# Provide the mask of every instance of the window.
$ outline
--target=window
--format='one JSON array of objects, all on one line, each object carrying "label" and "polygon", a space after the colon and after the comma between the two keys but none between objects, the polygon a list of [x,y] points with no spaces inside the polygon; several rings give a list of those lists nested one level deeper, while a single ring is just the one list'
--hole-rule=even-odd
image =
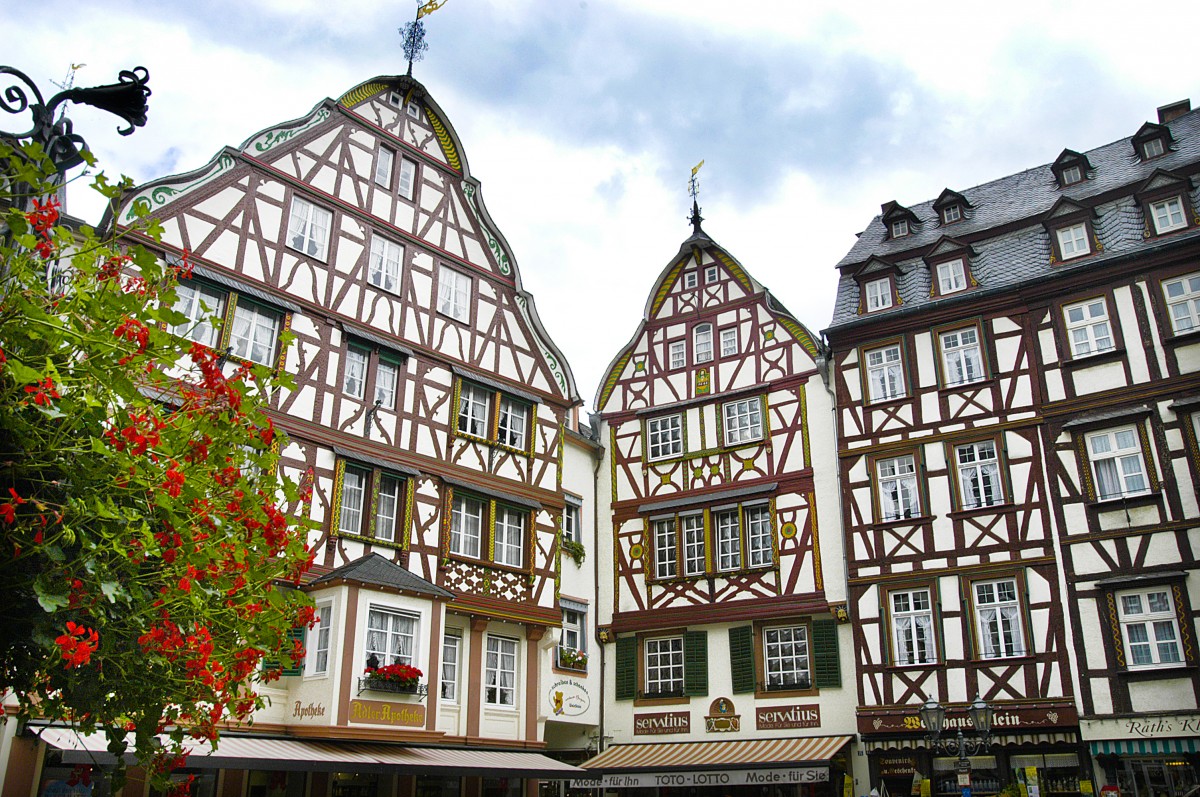
[{"label": "window", "polygon": [[363,534],[363,516],[364,502],[369,476],[369,471],[356,467],[346,466],[343,476],[338,529],[341,533],[356,534]]},{"label": "window", "polygon": [[332,213],[297,196],[293,198],[288,225],[287,236],[288,245],[292,248],[323,261],[327,259],[327,253],[329,234],[332,223]]},{"label": "window", "polygon": [[1154,138],[1143,143],[1142,148],[1143,159],[1148,160],[1160,156],[1165,152],[1162,138]]},{"label": "window", "polygon": [[204,283],[193,280],[181,280],[177,285],[175,311],[183,313],[187,319],[171,327],[170,331],[174,334],[211,347],[217,347],[221,334],[221,321],[224,317],[226,304],[226,292]]},{"label": "window", "polygon": [[1061,174],[1061,181],[1063,186],[1075,184],[1082,181],[1082,171],[1079,165],[1071,165],[1062,169]]},{"label": "window", "polygon": [[974,582],[973,590],[978,631],[982,657],[988,659],[1023,656],[1026,652],[1022,631],[1017,586],[1015,579],[1002,579],[994,581]]},{"label": "window", "polygon": [[711,545],[716,557],[715,572],[728,572],[751,568],[769,567],[774,563],[773,530],[769,504],[753,504],[724,507],[711,512],[711,544],[703,511],[692,510],[670,517],[653,519],[651,523],[654,543],[654,572],[657,579],[673,579],[679,574],[681,561],[683,576],[691,578],[709,574],[708,553]]},{"label": "window", "polygon": [[955,446],[955,458],[959,477],[961,506],[965,509],[994,506],[1003,502],[1000,474],[995,442],[989,440]]},{"label": "window", "polygon": [[382,408],[393,409],[395,405],[399,370],[399,365],[392,361],[380,358],[376,370],[376,376],[374,402]]},{"label": "window", "polygon": [[915,459],[913,455],[895,457],[877,460],[876,464],[877,470],[881,520],[886,522],[920,516],[919,496],[916,476]]},{"label": "window", "polygon": [[698,273],[694,270],[691,270],[684,272],[684,289],[693,289],[697,287],[698,283]]},{"label": "window", "polygon": [[459,321],[465,322],[469,320],[469,306],[471,294],[471,278],[444,265],[440,267],[439,277],[438,312]]},{"label": "window", "polygon": [[676,550],[677,544],[676,529],[674,519],[667,519],[653,521],[655,564],[655,576],[659,579],[665,579],[674,578],[677,573],[677,565]]},{"label": "window", "polygon": [[1127,666],[1131,669],[1147,668],[1165,665],[1180,665],[1184,664],[1177,617],[1173,599],[1168,588],[1164,587],[1116,594],[1119,619],[1127,660]]},{"label": "window", "polygon": [[898,665],[932,664],[936,662],[933,632],[933,612],[929,588],[890,592],[889,597],[893,638],[893,661]]},{"label": "window", "polygon": [[739,570],[742,566],[742,552],[738,509],[725,510],[714,513],[713,520],[716,530],[717,569],[721,571]]},{"label": "window", "polygon": [[233,322],[229,342],[233,355],[242,359],[264,365],[274,364],[276,344],[278,340],[282,317],[281,313],[247,301],[240,298],[234,308]]},{"label": "window", "polygon": [[1087,224],[1079,223],[1056,231],[1061,258],[1065,260],[1084,255],[1090,253],[1090,245],[1087,232]]},{"label": "window", "polygon": [[1147,493],[1149,489],[1140,437],[1136,428],[1131,426],[1123,428],[1087,434],[1085,439],[1098,499],[1104,500]]},{"label": "window", "polygon": [[415,194],[417,167],[416,163],[403,157],[400,162],[398,193],[404,198],[410,200],[414,198]]},{"label": "window", "polygon": [[403,250],[399,244],[375,234],[372,238],[368,270],[368,283],[388,291],[396,292],[399,288],[399,281]]},{"label": "window", "polygon": [[528,513],[524,511],[498,504],[495,508],[494,556],[495,563],[520,568],[524,564],[523,543],[525,532],[525,524]]},{"label": "window", "polygon": [[481,438],[486,438],[488,430],[488,410],[492,393],[483,387],[462,381],[460,387],[459,404],[457,428],[459,432]]},{"label": "window", "polygon": [[876,402],[905,397],[905,387],[900,345],[892,345],[872,350],[866,352],[868,389],[869,401]]},{"label": "window", "polygon": [[890,228],[892,238],[898,238],[906,236],[909,234],[909,224],[907,219],[899,219],[891,223]]},{"label": "window", "polygon": [[723,405],[725,445],[735,445],[759,440],[763,437],[762,414],[762,404],[759,397],[729,402]]},{"label": "window", "polygon": [[583,612],[574,609],[564,608],[563,614],[561,640],[561,646],[569,650],[576,651],[583,650],[585,637],[584,633],[585,625],[585,616]]},{"label": "window", "polygon": [[939,293],[943,295],[964,290],[967,286],[965,274],[965,265],[963,259],[955,259],[937,265],[937,273]]},{"label": "window", "polygon": [[705,283],[714,283],[718,281],[719,272],[717,266],[710,266],[706,268],[705,275]]},{"label": "window", "polygon": [[[459,401],[457,421],[457,432],[523,451],[527,450],[530,442],[529,429],[532,414],[531,405],[526,402],[508,395],[499,390],[462,380],[459,386]],[[498,411],[495,434],[489,429],[492,406],[498,406]]]},{"label": "window", "polygon": [[713,360],[713,329],[711,324],[700,324],[695,327],[693,332],[694,340],[694,345],[693,350],[695,363],[701,363]]},{"label": "window", "polygon": [[513,639],[495,636],[488,634],[486,640],[485,691],[485,701],[488,705],[514,707],[518,642]]},{"label": "window", "polygon": [[777,628],[766,628],[763,632],[763,651],[765,667],[765,684],[767,690],[784,689],[806,689],[811,687],[807,628],[803,625]]},{"label": "window", "polygon": [[644,645],[645,669],[645,696],[650,697],[674,696],[683,694],[684,682],[684,665],[683,638],[678,636],[664,638],[646,639]]},{"label": "window", "polygon": [[308,668],[307,675],[326,675],[328,671],[331,639],[332,604],[325,603],[317,606],[315,615],[317,620],[316,626],[308,630],[308,639],[306,645],[308,653],[306,660]]},{"label": "window", "polygon": [[731,327],[720,330],[720,337],[721,355],[723,358],[733,356],[737,354],[739,349],[738,340],[738,333],[736,327]]},{"label": "window", "polygon": [[391,92],[388,96],[388,103],[393,106],[398,108],[402,106],[403,100],[402,95],[396,92]]},{"label": "window", "polygon": [[572,670],[586,670],[587,664],[586,643],[587,639],[585,606],[564,599],[562,629],[557,654],[557,665]]},{"label": "window", "polygon": [[457,702],[458,696],[457,686],[462,644],[461,636],[457,634],[446,633],[443,638],[441,661],[441,675],[439,682],[441,700],[448,702]]},{"label": "window", "polygon": [[[679,521],[683,532],[684,572],[686,576],[695,576],[704,574],[707,567],[706,544],[703,514],[690,514],[679,517]],[[671,555],[676,555],[672,550]]]},{"label": "window", "polygon": [[[402,494],[404,483],[402,479],[384,471],[347,463],[343,464],[340,499],[337,518],[338,533],[359,536],[370,536],[378,540],[395,542],[402,519],[400,513],[403,506]],[[374,515],[367,517],[373,504]]]},{"label": "window", "polygon": [[381,146],[378,151],[376,161],[374,175],[374,181],[378,184],[385,187],[390,187],[395,154],[391,149]]},{"label": "window", "polygon": [[406,112],[409,117],[419,120],[420,118],[420,109],[416,102],[410,101],[405,107]]},{"label": "window", "polygon": [[562,518],[562,531],[564,538],[576,543],[582,543],[581,514],[581,507],[571,503],[567,503],[564,507]]},{"label": "window", "polygon": [[1182,203],[1180,197],[1176,196],[1157,202],[1150,203],[1151,216],[1153,221],[1156,233],[1161,234],[1186,227],[1187,222]]},{"label": "window", "polygon": [[1200,328],[1200,272],[1163,282],[1163,288],[1173,329],[1177,335]]},{"label": "window", "polygon": [[945,385],[950,386],[960,385],[980,381],[985,377],[979,342],[979,334],[977,328],[965,328],[940,334]]},{"label": "window", "polygon": [[682,424],[682,416],[677,414],[659,418],[653,418],[648,420],[646,425],[648,445],[648,458],[652,461],[681,455],[683,451]]},{"label": "window", "polygon": [[380,667],[399,663],[413,665],[416,654],[415,646],[417,625],[417,617],[381,608],[370,607],[368,614],[366,642],[366,657],[369,661],[373,656]]},{"label": "window", "polygon": [[747,541],[749,556],[749,564],[752,568],[772,566],[774,559],[773,538],[769,506],[763,505],[743,508],[743,518],[747,531]]},{"label": "window", "polygon": [[1067,333],[1070,341],[1071,350],[1073,357],[1081,357],[1096,354],[1113,349],[1115,344],[1110,331],[1105,300],[1101,297],[1076,304],[1064,307]]},{"label": "window", "polygon": [[942,212],[942,218],[944,225],[958,221],[962,218],[961,208],[958,204],[946,206]]},{"label": "window", "polygon": [[491,561],[504,567],[521,568],[525,563],[524,542],[529,521],[529,511],[523,508],[456,492],[452,497],[449,552],[454,555]]},{"label": "window", "polygon": [[527,428],[529,412],[529,405],[501,394],[499,405],[499,413],[497,435],[497,442],[510,447],[524,450],[527,445]]},{"label": "window", "polygon": [[669,344],[669,368],[672,370],[683,368],[686,364],[686,341],[678,340],[680,341],[674,341]]},{"label": "window", "polygon": [[891,281],[888,277],[867,282],[865,286],[867,312],[871,312],[892,307],[893,302],[892,298]]},{"label": "window", "polygon": [[401,482],[398,478],[385,474],[380,474],[378,481],[379,485],[376,500],[376,510],[374,522],[374,538],[390,541],[395,541],[397,528],[398,514],[401,504],[400,492]]},{"label": "window", "polygon": [[348,395],[361,400],[365,393],[365,387],[370,356],[370,352],[355,346],[351,346],[347,348],[343,379],[343,391]]}]

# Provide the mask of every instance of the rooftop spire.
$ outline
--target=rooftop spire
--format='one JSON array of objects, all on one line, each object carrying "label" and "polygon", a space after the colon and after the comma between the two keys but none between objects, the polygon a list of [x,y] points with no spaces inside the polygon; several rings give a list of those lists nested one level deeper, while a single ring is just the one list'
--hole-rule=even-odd
[{"label": "rooftop spire", "polygon": [[413,63],[422,59],[429,46],[425,39],[425,29],[421,19],[439,9],[448,0],[429,0],[423,3],[418,3],[416,18],[399,29],[402,39],[402,50],[408,62],[407,76],[412,77]]},{"label": "rooftop spire", "polygon": [[699,191],[697,173],[704,164],[703,158],[691,171],[691,177],[689,181],[689,194],[693,200],[693,206],[690,221],[692,223],[694,234],[702,234],[701,223],[703,219],[700,214],[700,209],[698,205],[698,195]]}]

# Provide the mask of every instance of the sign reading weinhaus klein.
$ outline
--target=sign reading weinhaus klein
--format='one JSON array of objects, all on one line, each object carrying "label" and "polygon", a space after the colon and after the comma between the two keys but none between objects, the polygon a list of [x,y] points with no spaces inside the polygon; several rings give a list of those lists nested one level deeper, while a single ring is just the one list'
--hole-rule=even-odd
[{"label": "sign reading weinhaus klein", "polygon": [[680,712],[667,712],[648,714],[639,714],[634,716],[634,735],[654,735],[684,733],[690,732],[690,712],[684,711]]},{"label": "sign reading weinhaus klein", "polygon": [[[1047,702],[1013,709],[997,709],[993,722],[992,732],[1004,733],[1078,725],[1079,719],[1075,707],[1068,703]],[[859,713],[858,728],[862,734],[907,732],[924,734],[925,731],[918,712],[920,706],[915,704],[900,710],[883,710]],[[946,716],[946,728],[952,732],[958,729],[970,730],[972,726],[967,713],[963,710],[956,708]]]},{"label": "sign reading weinhaus klein", "polygon": [[759,707],[756,711],[756,729],[761,730],[770,730],[812,728],[821,727],[820,707],[816,705],[794,705],[788,706]]},{"label": "sign reading weinhaus klein", "polygon": [[425,723],[425,705],[415,704],[358,700],[351,700],[349,706],[350,712],[349,721],[353,723],[386,725],[410,727],[423,727]]}]

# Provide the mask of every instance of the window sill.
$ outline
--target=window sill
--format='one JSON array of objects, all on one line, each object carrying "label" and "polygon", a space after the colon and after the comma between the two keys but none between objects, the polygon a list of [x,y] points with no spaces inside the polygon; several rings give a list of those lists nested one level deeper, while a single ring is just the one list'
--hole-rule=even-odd
[{"label": "window sill", "polygon": [[776,569],[776,564],[773,562],[769,564],[757,567],[723,571],[718,571],[663,578],[651,577],[647,579],[650,583],[659,585],[698,581],[707,578],[729,578],[770,572]]},{"label": "window sill", "polygon": [[357,541],[362,543],[399,550],[404,550],[403,543],[393,540],[387,540],[364,535],[347,532],[339,530],[334,530],[330,535],[338,538]]},{"label": "window sill", "polygon": [[1163,336],[1163,341],[1165,345],[1185,345],[1192,344],[1200,340],[1200,325],[1183,331],[1174,331],[1173,326],[1171,334]]},{"label": "window sill", "polygon": [[939,387],[939,393],[954,393],[986,387],[990,387],[995,381],[993,377],[984,377],[972,381],[968,381],[950,384],[944,384]]},{"label": "window sill", "polygon": [[566,675],[587,675],[588,669],[586,665],[577,668],[564,666],[556,663],[552,665],[552,670],[554,673]]},{"label": "window sill", "polygon": [[1103,351],[1075,356],[1062,362],[1062,367],[1069,370],[1081,369],[1100,364],[1106,364],[1121,360],[1125,357],[1125,347],[1115,347]]},{"label": "window sill", "polygon": [[1116,511],[1131,507],[1153,506],[1161,504],[1161,493],[1157,491],[1149,491],[1132,495],[1107,498],[1098,498],[1087,501],[1087,506],[1097,512]]},{"label": "window sill", "polygon": [[686,705],[690,704],[690,697],[685,695],[676,697],[636,697],[633,702],[634,706],[656,706],[679,705]]},{"label": "window sill", "polygon": [[1024,652],[1018,655],[1008,656],[978,657],[970,660],[970,663],[975,666],[987,666],[996,665],[1007,666],[1011,664],[1031,663],[1036,660],[1036,656],[1030,652]]},{"label": "window sill", "polygon": [[961,508],[951,511],[946,515],[952,519],[962,519],[991,514],[1010,514],[1014,513],[1019,509],[1016,505],[1007,501],[1003,501],[995,504],[976,507]]},{"label": "window sill", "polygon": [[477,443],[484,445],[488,447],[531,458],[532,454],[531,450],[517,448],[494,440],[478,436],[457,429],[453,432],[453,436],[465,441]]},{"label": "window sill", "polygon": [[802,688],[798,687],[788,688],[781,687],[781,688],[768,689],[756,688],[755,693],[755,699],[768,699],[802,697],[814,697],[818,695],[820,690],[814,687]]},{"label": "window sill", "polygon": [[936,516],[924,514],[905,518],[901,518],[875,521],[868,526],[872,529],[884,529],[893,528],[904,525],[912,525],[929,523],[936,519]]},{"label": "window sill", "polygon": [[922,669],[944,668],[946,662],[940,661],[933,661],[926,663],[910,663],[906,664],[894,663],[890,663],[885,666],[885,671],[902,671],[907,672]]},{"label": "window sill", "polygon": [[907,394],[898,396],[888,397],[877,399],[868,399],[865,403],[866,407],[870,409],[882,409],[894,405],[898,405],[910,401],[911,397]]},{"label": "window sill", "polygon": [[1119,673],[1122,678],[1135,681],[1146,680],[1157,680],[1177,678],[1193,678],[1198,668],[1196,664],[1182,662],[1180,663],[1146,665],[1137,668],[1124,670]]}]

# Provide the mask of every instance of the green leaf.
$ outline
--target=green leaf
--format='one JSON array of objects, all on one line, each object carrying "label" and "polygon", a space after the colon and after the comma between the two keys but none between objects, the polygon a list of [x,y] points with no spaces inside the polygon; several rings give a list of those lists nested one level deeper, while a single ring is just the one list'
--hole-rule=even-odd
[{"label": "green leaf", "polygon": [[128,597],[120,583],[112,581],[106,581],[101,583],[101,591],[110,603],[116,603],[118,597],[125,599]]},{"label": "green leaf", "polygon": [[39,590],[37,599],[43,610],[49,613],[53,613],[60,609],[67,607],[69,603],[68,595],[64,594],[51,594],[43,593]]}]

